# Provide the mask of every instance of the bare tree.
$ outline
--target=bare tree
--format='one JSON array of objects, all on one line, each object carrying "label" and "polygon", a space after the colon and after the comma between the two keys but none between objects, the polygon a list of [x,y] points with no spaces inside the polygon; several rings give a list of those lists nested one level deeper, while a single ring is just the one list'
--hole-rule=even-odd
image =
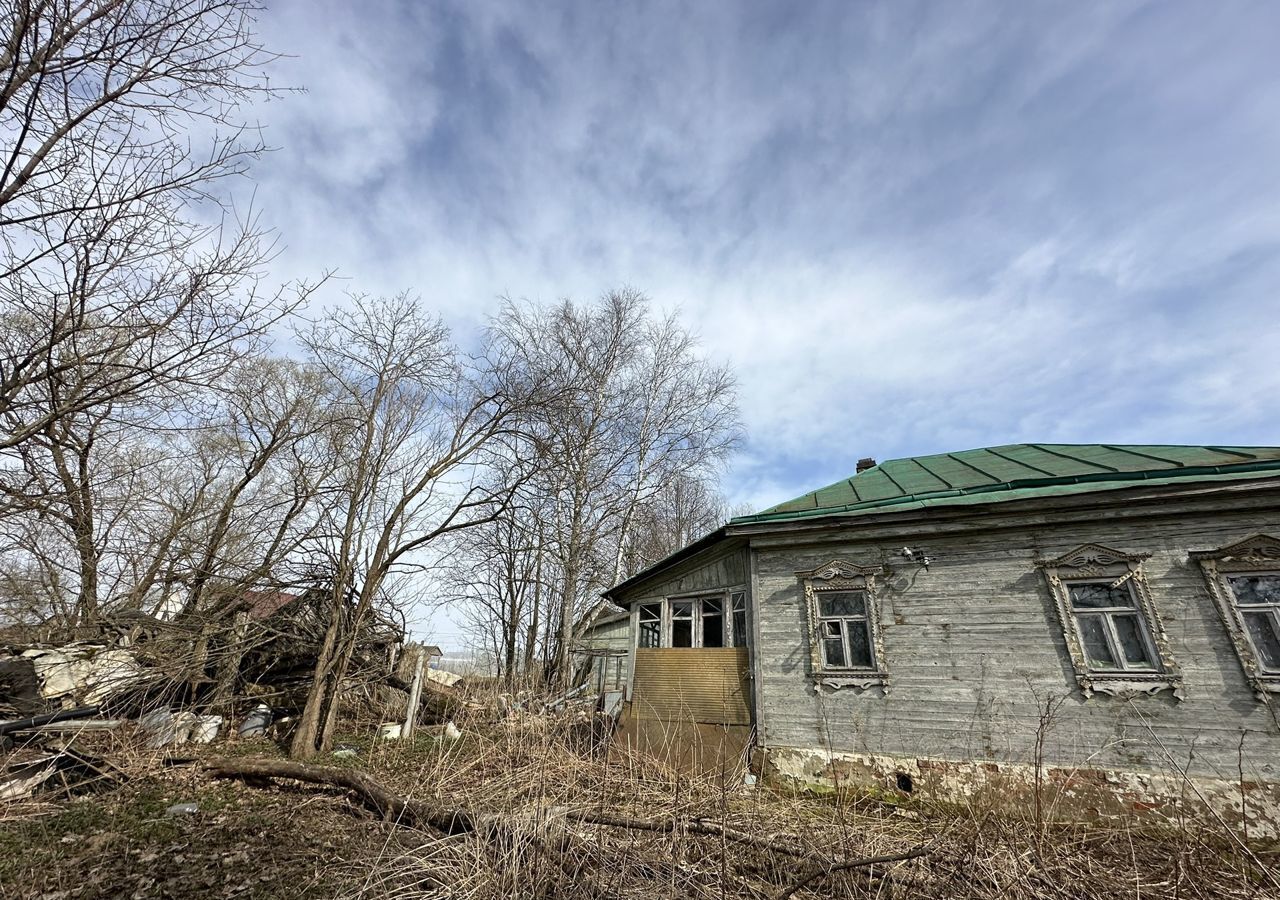
[{"label": "bare tree", "polygon": [[[6,137],[0,171],[0,228],[9,254],[2,273],[7,277],[81,241],[84,234],[105,223],[120,223],[131,214],[174,209],[155,202],[208,200],[209,181],[243,172],[249,160],[265,148],[256,134],[234,118],[239,104],[270,91],[265,68],[273,59],[254,38],[252,24],[259,6],[250,0],[6,0],[0,4],[0,79],[0,130]],[[203,145],[189,141],[190,132],[203,129],[210,139]]]},{"label": "bare tree", "polygon": [[549,618],[550,671],[556,678],[567,679],[574,624],[596,592],[623,575],[635,522],[644,508],[680,479],[711,479],[737,442],[739,430],[733,380],[726,369],[710,364],[698,355],[696,340],[671,316],[655,320],[643,295],[630,289],[612,292],[594,306],[580,307],[566,301],[549,309],[508,304],[496,326],[531,371],[562,386],[538,426],[540,466],[529,492],[537,494],[546,526],[539,547],[555,568],[537,578],[539,586],[555,582],[559,593]]},{"label": "bare tree", "polygon": [[513,459],[508,441],[520,439],[520,418],[536,396],[536,384],[520,374],[502,347],[463,363],[440,320],[421,314],[413,297],[402,295],[389,300],[354,297],[355,310],[334,312],[301,338],[309,353],[337,388],[332,487],[311,554],[325,574],[331,614],[309,693],[290,751],[303,758],[328,749],[338,711],[338,702],[359,627],[398,575],[422,569],[432,543],[450,534],[494,519],[512,495],[517,483],[493,483],[479,477],[482,466],[498,453]]},{"label": "bare tree", "polygon": [[[203,477],[197,495],[204,503],[175,518],[180,527],[184,518],[196,526],[183,535],[181,580],[186,588],[186,610],[202,610],[212,587],[233,595],[264,584],[285,585],[290,577],[279,571],[317,527],[308,515],[323,487],[330,439],[324,433],[331,423],[331,385],[321,371],[290,359],[255,358],[243,362],[231,375],[219,427],[201,433],[194,449]],[[149,591],[159,567],[159,553],[141,577],[135,579],[135,590]],[[156,542],[159,548],[173,548],[170,534],[181,533],[176,527]]]},{"label": "bare tree", "polygon": [[[537,508],[529,504],[537,499],[536,494],[521,489],[492,521],[460,533],[449,547],[450,562],[441,581],[445,588],[437,605],[447,605],[460,612],[469,625],[475,643],[496,661],[496,674],[510,685],[532,675],[537,652],[542,599],[546,591],[543,584],[542,547],[543,530]],[[507,466],[495,466],[487,477],[506,482],[509,477]]]},{"label": "bare tree", "polygon": [[[26,554],[25,571],[53,594],[49,610],[65,621],[93,621],[104,603],[144,596],[158,578],[174,576],[174,561],[204,522],[204,502],[226,486],[217,478],[163,508],[155,499],[174,481],[185,484],[187,469],[173,463],[183,429],[210,433],[203,413],[240,365],[260,352],[263,334],[306,298],[310,287],[262,292],[260,287],[273,246],[252,213],[237,218],[218,182],[243,172],[264,145],[239,117],[241,103],[271,93],[264,68],[272,61],[253,36],[254,3],[235,0],[6,0],[0,33],[0,287],[0,512],[10,553]],[[230,517],[214,517],[209,547],[225,543]]]},{"label": "bare tree", "polygon": [[252,37],[253,3],[242,0],[9,0],[0,4],[0,109],[0,332],[0,450],[17,447],[65,416],[131,398],[152,385],[207,384],[233,354],[280,317],[289,304],[279,293],[260,294],[255,285],[272,250],[252,214],[237,218],[214,191],[215,182],[242,172],[264,146],[236,115],[240,103],[269,91],[264,68],[271,60]]},{"label": "bare tree", "polygon": [[618,547],[619,564],[617,578],[637,572],[660,560],[716,528],[733,516],[733,512],[708,477],[685,473],[672,473],[662,488],[637,502]]},{"label": "bare tree", "polygon": [[104,609],[151,610],[179,592],[183,602],[168,609],[167,616],[209,612],[211,590],[230,596],[281,578],[278,570],[297,547],[320,478],[317,445],[327,412],[324,378],[294,361],[251,357],[223,374],[221,390],[207,398],[210,408],[197,420],[190,412],[178,423],[172,409],[143,407],[145,422],[123,417],[111,403],[60,418],[17,449],[28,484],[26,515],[7,518],[5,531],[16,536],[14,546],[35,569],[51,574],[42,581],[66,596],[49,599],[51,617],[65,624],[91,624]]}]

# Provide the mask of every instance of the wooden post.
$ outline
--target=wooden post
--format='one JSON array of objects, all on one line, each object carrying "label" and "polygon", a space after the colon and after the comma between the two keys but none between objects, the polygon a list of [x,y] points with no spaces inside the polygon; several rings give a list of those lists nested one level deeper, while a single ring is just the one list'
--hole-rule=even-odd
[{"label": "wooden post", "polygon": [[416,659],[415,668],[410,690],[405,720],[401,732],[401,739],[407,739],[411,737],[415,724],[422,691],[422,686],[427,658],[425,647],[419,647]]}]

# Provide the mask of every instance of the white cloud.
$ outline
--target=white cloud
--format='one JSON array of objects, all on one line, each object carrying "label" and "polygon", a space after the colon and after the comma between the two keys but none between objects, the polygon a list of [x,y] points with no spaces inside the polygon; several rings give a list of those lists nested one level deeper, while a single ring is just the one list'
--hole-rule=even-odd
[{"label": "white cloud", "polygon": [[293,2],[270,10],[264,26],[272,45],[300,56],[280,74],[311,92],[260,108],[279,150],[259,168],[261,202],[288,242],[280,271],[298,276],[335,266],[359,289],[383,293],[410,287],[464,330],[495,308],[498,295],[587,298],[625,282],[648,291],[663,308],[680,307],[711,353],[737,368],[751,443],[726,479],[733,498],[765,506],[850,473],[858,457],[903,455],[1020,440],[1274,442],[1280,380],[1265,351],[1280,335],[1273,298],[1280,248],[1280,110],[1273,11],[1140,3],[1017,7],[977,4],[928,7],[711,3],[609,7],[495,3],[346,5]]}]

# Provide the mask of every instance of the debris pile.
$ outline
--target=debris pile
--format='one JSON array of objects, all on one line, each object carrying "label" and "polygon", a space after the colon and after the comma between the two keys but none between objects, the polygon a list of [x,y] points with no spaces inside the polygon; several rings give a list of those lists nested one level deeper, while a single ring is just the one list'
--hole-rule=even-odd
[{"label": "debris pile", "polygon": [[[70,773],[84,762],[69,755],[75,738],[94,732],[123,730],[144,751],[208,743],[224,738],[269,738],[285,741],[305,701],[328,623],[324,596],[249,592],[237,601],[200,614],[169,611],[162,617],[131,612],[108,617],[96,626],[39,635],[39,639],[12,629],[0,635],[0,749],[25,751],[0,762],[0,794],[12,798],[47,789],[57,773]],[[428,668],[440,649],[404,643],[405,633],[387,618],[374,615],[363,627],[341,695],[342,711],[376,731],[378,722],[390,722],[384,733],[399,737],[403,727],[445,728],[453,716],[469,707],[460,678]]]}]

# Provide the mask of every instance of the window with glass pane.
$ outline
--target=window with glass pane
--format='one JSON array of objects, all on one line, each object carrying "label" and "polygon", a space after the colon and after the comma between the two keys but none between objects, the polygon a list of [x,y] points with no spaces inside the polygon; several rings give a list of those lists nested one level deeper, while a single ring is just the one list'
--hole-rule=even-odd
[{"label": "window with glass pane", "polygon": [[1069,583],[1067,591],[1076,625],[1090,669],[1098,671],[1154,671],[1158,669],[1153,642],[1145,621],[1138,609],[1130,584],[1126,582],[1099,581]]},{"label": "window with glass pane", "polygon": [[732,644],[736,647],[747,647],[747,625],[745,592],[736,592],[731,595],[732,619]]},{"label": "window with glass pane", "polygon": [[638,613],[638,647],[643,648],[656,648],[661,646],[661,615],[662,607],[660,603],[641,604]]},{"label": "window with glass pane", "polygon": [[1235,602],[1243,620],[1247,637],[1254,651],[1259,668],[1268,673],[1280,673],[1280,572],[1266,574],[1232,575],[1227,577]]},{"label": "window with glass pane", "polygon": [[862,591],[826,591],[817,593],[819,628],[824,665],[829,668],[849,668],[874,669],[873,661],[871,627],[868,614],[866,593]]},{"label": "window with glass pane", "polygon": [[671,646],[678,648],[688,648],[693,646],[694,605],[692,601],[672,601],[671,606]]}]

